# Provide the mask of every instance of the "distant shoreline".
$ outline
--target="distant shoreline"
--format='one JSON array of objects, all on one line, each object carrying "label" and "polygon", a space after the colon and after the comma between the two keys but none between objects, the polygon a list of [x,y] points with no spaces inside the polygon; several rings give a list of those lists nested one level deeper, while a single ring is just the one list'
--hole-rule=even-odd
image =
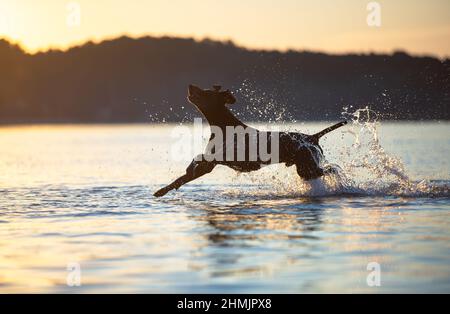
[{"label": "distant shoreline", "polygon": [[[17,46],[27,54],[31,56],[49,53],[65,53],[75,49],[81,48],[87,45],[98,45],[123,38],[133,40],[141,40],[146,38],[163,40],[168,39],[193,41],[198,43],[207,42],[214,42],[226,45],[232,45],[236,47],[250,52],[263,53],[279,53],[283,54],[288,53],[305,53],[320,54],[339,57],[340,56],[390,56],[401,51],[397,49],[389,51],[359,51],[335,52],[323,50],[319,50],[295,48],[278,49],[276,48],[257,48],[245,45],[237,44],[232,40],[224,40],[207,37],[197,38],[190,36],[171,36],[165,35],[157,36],[153,35],[135,36],[127,34],[120,35],[108,37],[98,40],[83,40],[77,43],[74,43],[66,47],[51,47],[39,49],[35,51],[27,51],[20,42],[6,38],[2,38],[11,44]],[[450,59],[450,55],[442,56],[431,53],[409,53],[410,57],[423,58],[432,58],[441,60],[443,62]]]},{"label": "distant shoreline", "polygon": [[169,120],[175,122],[195,113],[195,109],[186,103],[186,89],[189,84],[195,84],[204,88],[210,88],[215,84],[221,85],[223,89],[230,89],[238,100],[236,107],[242,120],[273,121],[280,117],[300,121],[338,120],[343,108],[363,108],[368,106],[375,112],[381,113],[380,118],[408,120],[450,120],[450,59],[442,60],[427,56],[414,56],[399,50],[390,55],[382,54],[343,54],[337,55],[305,51],[250,50],[236,45],[232,42],[164,37],[147,37],[137,38],[121,37],[96,43],[89,42],[64,51],[54,50],[32,54],[25,53],[20,47],[0,39],[0,117],[1,123],[97,123],[140,122]]}]

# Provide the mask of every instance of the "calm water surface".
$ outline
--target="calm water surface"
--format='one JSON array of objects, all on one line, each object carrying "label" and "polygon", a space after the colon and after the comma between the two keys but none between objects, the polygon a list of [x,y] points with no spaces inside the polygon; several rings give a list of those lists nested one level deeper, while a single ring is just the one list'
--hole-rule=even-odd
[{"label": "calm water surface", "polygon": [[[152,193],[163,184],[181,175],[193,156],[173,153],[172,125],[54,126],[0,127],[0,292],[174,292],[178,293],[359,292],[450,292],[450,144],[450,124],[387,123],[381,125],[378,135],[379,143],[360,129],[335,133],[324,140],[323,145],[328,160],[341,166],[346,177],[307,185],[298,179],[293,168],[272,166],[252,175],[237,175],[230,169],[218,168],[210,175],[160,199],[153,198]],[[381,287],[368,287],[366,280],[370,272],[366,266],[373,261],[381,266]],[[81,286],[73,287],[66,285],[72,274],[67,265],[81,265]],[[291,126],[296,129],[311,133],[325,127],[327,123]]]}]

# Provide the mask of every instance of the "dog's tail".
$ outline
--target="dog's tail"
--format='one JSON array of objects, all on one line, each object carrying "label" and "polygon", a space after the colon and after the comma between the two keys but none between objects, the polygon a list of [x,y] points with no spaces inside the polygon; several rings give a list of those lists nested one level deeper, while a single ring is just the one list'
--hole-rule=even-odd
[{"label": "dog's tail", "polygon": [[345,121],[342,121],[319,132],[315,134],[310,136],[310,141],[315,144],[318,144],[320,138],[329,133],[347,124],[349,122]]}]

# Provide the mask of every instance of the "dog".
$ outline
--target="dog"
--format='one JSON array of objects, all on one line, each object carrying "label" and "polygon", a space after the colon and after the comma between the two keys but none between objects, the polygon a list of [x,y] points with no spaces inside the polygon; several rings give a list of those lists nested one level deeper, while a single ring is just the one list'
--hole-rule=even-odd
[{"label": "dog", "polygon": [[[225,165],[239,172],[248,172],[255,171],[266,165],[277,163],[283,163],[289,167],[295,165],[298,174],[302,179],[307,181],[319,178],[334,171],[331,167],[321,168],[321,162],[323,158],[323,151],[319,144],[319,139],[326,134],[348,123],[343,121],[313,135],[293,132],[264,132],[248,126],[241,121],[228,109],[227,105],[235,104],[236,99],[229,90],[221,90],[221,86],[215,84],[212,90],[204,90],[194,85],[188,85],[188,100],[199,110],[209,123],[212,132],[204,154],[197,155],[186,170],[185,174],[166,186],[154,193],[154,197],[161,197],[174,189],[178,189],[183,185],[211,172],[217,165]],[[276,158],[267,158],[267,150],[264,156],[260,148],[263,141],[270,147],[276,142],[278,144]],[[243,130],[243,133],[235,132],[232,137],[216,136],[220,133],[224,134],[231,129]],[[236,158],[239,153],[241,158]]]}]

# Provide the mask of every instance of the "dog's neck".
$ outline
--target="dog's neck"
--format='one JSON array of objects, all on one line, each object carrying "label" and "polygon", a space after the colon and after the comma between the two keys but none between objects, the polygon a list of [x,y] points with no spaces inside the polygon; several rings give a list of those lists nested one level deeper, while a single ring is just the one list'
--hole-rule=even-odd
[{"label": "dog's neck", "polygon": [[243,122],[238,119],[231,111],[231,110],[224,105],[216,106],[203,106],[195,105],[198,109],[204,116],[207,120],[210,126],[217,126],[221,128],[228,126],[247,126]]}]

